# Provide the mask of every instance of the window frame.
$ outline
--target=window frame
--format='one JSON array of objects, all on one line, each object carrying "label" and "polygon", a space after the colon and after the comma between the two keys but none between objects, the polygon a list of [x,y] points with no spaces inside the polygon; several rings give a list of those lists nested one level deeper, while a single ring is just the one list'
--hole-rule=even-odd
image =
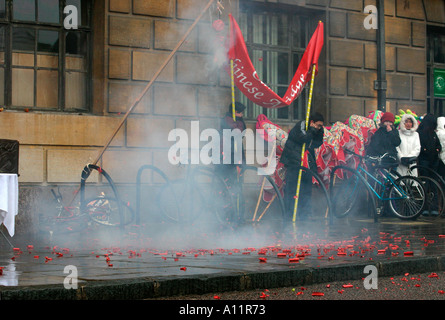
[{"label": "window frame", "polygon": [[[240,16],[245,15],[247,22],[247,31],[242,30],[250,57],[252,59],[254,50],[260,50],[269,52],[284,53],[288,54],[288,80],[287,84],[272,84],[278,88],[282,88],[285,92],[290,84],[316,26],[313,18],[313,14],[310,10],[299,7],[267,3],[266,4],[247,0],[240,3]],[[254,43],[253,38],[253,16],[259,14],[270,17],[278,14],[287,16],[288,22],[287,30],[288,34],[288,45],[275,45]],[[278,117],[278,111],[276,111],[277,116],[273,116],[274,111],[266,108],[261,108],[259,114],[264,114],[271,120],[285,124],[304,119],[308,102],[309,92],[308,86],[305,86],[301,94],[289,107],[281,108],[278,110],[287,110],[287,118]],[[295,17],[298,17],[298,21],[304,21],[304,35],[305,39],[304,48],[295,45],[293,33],[294,23]],[[239,100],[246,104],[247,108],[247,113],[244,118],[249,121],[256,121],[258,114],[254,114],[254,107],[253,103],[243,96],[238,96]],[[264,58],[262,64],[267,64]],[[257,61],[251,61],[255,65]],[[268,85],[267,81],[262,80]]]},{"label": "window frame", "polygon": [[[92,111],[92,89],[91,85],[92,63],[92,22],[92,1],[85,1],[85,8],[80,9],[87,9],[86,18],[86,24],[82,24],[82,18],[79,17],[77,29],[73,30],[64,28],[64,20],[67,15],[63,13],[65,6],[70,4],[70,0],[59,0],[59,23],[38,21],[38,0],[35,0],[35,21],[29,21],[14,19],[13,14],[13,0],[5,0],[5,17],[0,19],[0,27],[4,27],[4,64],[0,67],[4,68],[4,108],[11,110],[28,110],[53,112],[51,111],[74,113],[84,112],[88,113]],[[28,106],[12,105],[12,98],[13,91],[12,84],[12,75],[14,67],[12,63],[13,51],[13,29],[19,27],[31,28],[35,30],[34,51],[25,51],[34,55],[34,67],[19,66],[20,69],[30,69],[34,70],[33,97],[33,106]],[[67,70],[66,59],[69,55],[66,51],[66,37],[69,32],[82,33],[86,34],[85,70],[80,72],[85,74],[86,81],[84,93],[85,97],[85,104],[82,109],[67,108],[66,103],[66,86],[67,82],[66,75]],[[57,70],[58,74],[58,98],[57,107],[47,107],[37,106],[37,75],[39,70]],[[51,68],[38,66],[36,61],[38,54],[48,54],[44,51],[38,51],[38,38],[39,30],[58,31],[58,61],[57,68]]]},{"label": "window frame", "polygon": [[427,46],[426,50],[427,58],[427,112],[429,113],[433,113],[439,116],[445,115],[445,98],[435,97],[433,92],[434,90],[434,69],[437,68],[445,69],[445,62],[439,62],[435,61],[434,53],[436,48],[434,47],[433,37],[437,35],[445,39],[445,27],[439,27],[427,25]]}]

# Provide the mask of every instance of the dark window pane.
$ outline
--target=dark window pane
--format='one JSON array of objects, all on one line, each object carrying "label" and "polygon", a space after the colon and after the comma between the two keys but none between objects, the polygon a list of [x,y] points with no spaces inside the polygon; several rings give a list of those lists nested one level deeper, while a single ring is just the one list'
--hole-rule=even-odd
[{"label": "dark window pane", "polygon": [[278,59],[276,60],[278,64],[276,68],[277,72],[278,84],[289,84],[289,78],[290,80],[289,73],[289,55],[286,53],[278,53]]},{"label": "dark window pane", "polygon": [[437,63],[445,63],[445,35],[443,35],[437,34],[433,36],[434,46],[434,54],[433,52],[434,58],[434,62]]},{"label": "dark window pane", "polygon": [[13,19],[18,20],[31,21],[35,21],[35,1],[33,0],[14,0],[13,3]]},{"label": "dark window pane", "polygon": [[88,26],[88,1],[86,0],[67,0],[65,5],[73,5],[77,8],[78,14],[78,24],[81,26]]},{"label": "dark window pane", "polygon": [[34,51],[35,49],[35,29],[31,28],[14,27],[13,30],[12,44],[13,50]]},{"label": "dark window pane", "polygon": [[5,0],[0,0],[0,19],[4,19],[6,16],[5,4]]},{"label": "dark window pane", "polygon": [[59,23],[59,0],[38,0],[38,19],[40,22]]},{"label": "dark window pane", "polygon": [[288,45],[289,40],[288,27],[288,19],[286,15],[253,15],[253,39],[254,43],[263,44],[284,46]]},{"label": "dark window pane", "polygon": [[43,30],[39,30],[38,33],[38,51],[43,52],[58,52],[59,39],[59,35],[58,31]]},{"label": "dark window pane", "polygon": [[5,31],[6,27],[4,26],[0,26],[0,51],[4,51],[5,47]]},{"label": "dark window pane", "polygon": [[85,33],[81,32],[67,32],[66,37],[66,53],[85,56],[87,51],[87,36]]}]

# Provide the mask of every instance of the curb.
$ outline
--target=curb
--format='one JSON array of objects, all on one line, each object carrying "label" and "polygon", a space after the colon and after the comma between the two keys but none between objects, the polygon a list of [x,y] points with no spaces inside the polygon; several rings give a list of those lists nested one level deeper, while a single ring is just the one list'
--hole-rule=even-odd
[{"label": "curb", "polygon": [[384,261],[370,261],[358,263],[337,265],[315,268],[303,268],[266,272],[239,273],[235,274],[222,273],[214,275],[199,275],[188,277],[181,277],[173,276],[158,278],[139,278],[120,280],[97,281],[79,282],[77,289],[66,289],[61,285],[46,285],[15,287],[0,287],[0,300],[136,300],[167,297],[178,295],[201,294],[217,292],[237,291],[305,285],[309,285],[335,281],[350,281],[365,278],[364,267],[368,265],[373,265],[377,268],[379,276],[395,276],[406,273],[419,273],[445,271],[445,255],[438,256],[402,258],[398,260]]}]

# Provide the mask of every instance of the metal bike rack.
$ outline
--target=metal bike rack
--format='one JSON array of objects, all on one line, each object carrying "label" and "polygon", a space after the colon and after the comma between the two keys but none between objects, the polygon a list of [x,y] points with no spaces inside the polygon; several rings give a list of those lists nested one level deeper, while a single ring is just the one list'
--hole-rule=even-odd
[{"label": "metal bike rack", "polygon": [[145,165],[141,166],[137,173],[136,184],[136,224],[140,224],[140,220],[141,190],[141,178],[142,174],[145,170],[149,169],[156,172],[157,172],[168,184],[169,180],[166,174],[161,170],[155,166],[151,165]]}]

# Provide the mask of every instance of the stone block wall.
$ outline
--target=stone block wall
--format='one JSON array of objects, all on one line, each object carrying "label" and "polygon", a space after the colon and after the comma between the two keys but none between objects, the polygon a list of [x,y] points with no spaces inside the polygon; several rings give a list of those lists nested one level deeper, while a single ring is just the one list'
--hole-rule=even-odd
[{"label": "stone block wall", "polygon": [[[327,97],[330,122],[343,121],[351,114],[367,115],[369,112],[377,109],[377,93],[374,89],[374,82],[377,78],[377,61],[376,30],[366,30],[363,23],[368,14],[363,12],[366,5],[376,5],[376,1],[366,0],[364,1],[308,1],[323,7],[328,11],[326,42],[328,53],[328,82]],[[427,45],[427,24],[438,24],[445,25],[444,1],[400,0],[385,0],[385,20],[387,87],[387,110],[396,113],[400,109],[411,109],[419,114],[427,112],[426,90],[427,86],[426,61]]]},{"label": "stone block wall", "polygon": [[[32,201],[51,198],[50,188],[56,186],[66,187],[68,198],[79,184],[81,171],[86,164],[93,162],[118,125],[133,101],[137,98],[208,1],[204,0],[95,0],[93,31],[94,38],[93,57],[93,114],[23,112],[5,111],[0,113],[1,138],[19,140],[20,146],[19,179],[22,197],[32,194]],[[184,43],[119,131],[98,164],[104,168],[120,186],[130,191],[122,193],[132,198],[138,168],[145,164],[155,164],[173,178],[184,176],[184,169],[168,164],[167,151],[174,142],[167,141],[168,133],[175,128],[190,130],[190,121],[200,120],[200,129],[219,127],[219,120],[231,101],[230,80],[226,73],[214,69],[212,63],[211,20],[216,17],[206,14]],[[261,2],[278,3],[316,10],[325,18],[325,40],[323,68],[317,80],[327,84],[317,88],[316,102],[326,111],[328,122],[343,121],[351,114],[366,114],[377,107],[377,96],[373,83],[377,76],[376,31],[363,28],[363,21],[367,15],[363,11],[366,5],[375,4],[375,0],[257,0]],[[426,51],[426,25],[445,26],[445,5],[443,0],[385,0],[387,90],[388,110],[393,112],[410,107],[418,113],[426,112]],[[237,15],[238,1],[232,0],[221,17],[226,21],[228,12]],[[156,185],[161,180],[155,174],[147,173],[144,177],[144,183]],[[26,203],[25,216],[36,213],[32,203],[23,198],[20,203]],[[102,183],[101,179],[95,172],[87,181]],[[247,123],[250,128],[254,127],[254,123]]]}]

